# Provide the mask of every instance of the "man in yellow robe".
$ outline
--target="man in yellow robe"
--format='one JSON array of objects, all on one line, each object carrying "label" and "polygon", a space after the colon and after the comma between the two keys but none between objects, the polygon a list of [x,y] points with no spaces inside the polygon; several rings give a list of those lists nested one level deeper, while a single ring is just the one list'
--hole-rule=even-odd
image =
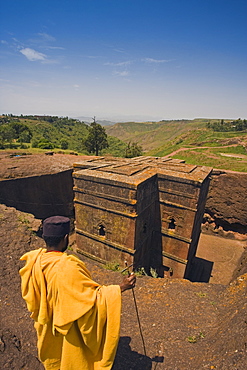
[{"label": "man in yellow robe", "polygon": [[21,257],[27,264],[20,270],[22,295],[35,322],[34,326],[37,332],[39,357],[46,370],[110,370],[114,360],[119,339],[121,306],[121,292],[134,287],[136,279],[134,274],[124,278],[120,285],[102,286],[92,280],[89,272],[82,261],[75,257],[64,253],[68,245],[70,222],[68,218],[60,216],[54,216],[45,220],[43,224],[43,237],[46,243],[46,249],[42,248],[28,252]]}]

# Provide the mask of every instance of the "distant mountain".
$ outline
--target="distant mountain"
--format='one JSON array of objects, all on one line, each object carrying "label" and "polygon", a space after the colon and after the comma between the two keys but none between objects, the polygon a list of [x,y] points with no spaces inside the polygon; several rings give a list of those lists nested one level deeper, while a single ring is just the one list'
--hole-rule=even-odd
[{"label": "distant mountain", "polygon": [[[162,118],[160,117],[147,116],[135,115],[113,115],[108,117],[100,116],[96,116],[96,122],[101,124],[103,126],[111,126],[117,123],[130,122],[158,122],[162,120]],[[75,117],[73,116],[72,118],[78,119],[88,124],[89,124],[93,121],[93,117],[85,116],[79,116]]]},{"label": "distant mountain", "polygon": [[71,118],[76,119],[83,122],[87,124],[90,124],[93,120],[93,118],[87,116],[83,116],[75,117],[74,116]]},{"label": "distant mountain", "polygon": [[[96,122],[103,126],[111,126],[115,124],[116,124],[117,121],[105,120],[97,120],[97,116],[96,118]],[[72,117],[74,118],[84,122],[84,123],[89,124],[92,122],[93,122],[93,118],[86,116],[82,116],[78,117]]]},{"label": "distant mountain", "polygon": [[102,125],[103,126],[111,126],[115,124],[116,124],[116,120],[115,122],[107,120],[97,120],[96,118],[96,122]]}]

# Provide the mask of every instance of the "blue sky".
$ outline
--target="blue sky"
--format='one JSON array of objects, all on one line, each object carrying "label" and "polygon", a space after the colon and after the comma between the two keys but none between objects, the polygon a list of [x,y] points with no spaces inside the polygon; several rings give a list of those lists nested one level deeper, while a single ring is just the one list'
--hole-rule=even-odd
[{"label": "blue sky", "polygon": [[0,113],[27,114],[48,114],[73,117],[86,116],[102,119],[131,120],[151,119],[155,120],[204,117],[209,118],[247,118],[247,0],[59,0],[4,0],[0,6],[1,17],[0,34]]}]

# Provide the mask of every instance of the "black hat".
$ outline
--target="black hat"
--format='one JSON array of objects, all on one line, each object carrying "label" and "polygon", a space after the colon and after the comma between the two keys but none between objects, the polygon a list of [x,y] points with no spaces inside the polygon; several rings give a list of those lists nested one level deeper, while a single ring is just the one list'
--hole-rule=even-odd
[{"label": "black hat", "polygon": [[66,217],[60,216],[53,216],[44,220],[43,225],[43,237],[63,237],[67,234],[69,234],[70,228],[70,219]]}]

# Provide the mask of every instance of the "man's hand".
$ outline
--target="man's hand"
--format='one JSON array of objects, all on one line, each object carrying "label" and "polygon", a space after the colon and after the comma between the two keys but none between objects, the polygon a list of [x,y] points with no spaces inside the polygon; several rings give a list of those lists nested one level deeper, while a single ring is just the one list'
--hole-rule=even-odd
[{"label": "man's hand", "polygon": [[126,290],[131,289],[135,287],[136,279],[136,277],[134,273],[132,272],[129,276],[125,276],[121,284],[120,285],[121,292],[124,292]]}]

